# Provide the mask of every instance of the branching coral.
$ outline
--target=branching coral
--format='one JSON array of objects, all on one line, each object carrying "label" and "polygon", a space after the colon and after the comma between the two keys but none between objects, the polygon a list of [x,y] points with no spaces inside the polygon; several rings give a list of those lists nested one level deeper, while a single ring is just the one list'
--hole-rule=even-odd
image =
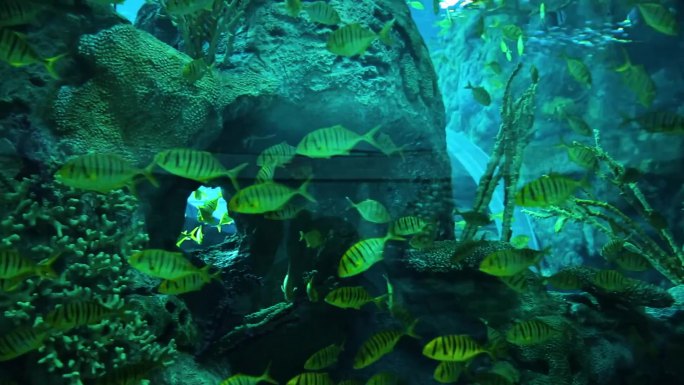
[{"label": "branching coral", "polygon": [[172,12],[167,11],[174,23],[178,28],[182,36],[186,53],[194,59],[205,58],[208,64],[214,62],[218,43],[222,34],[227,34],[226,43],[226,57],[230,56],[234,39],[234,34],[239,22],[243,17],[246,9],[250,3],[250,0],[214,0],[212,10],[205,10],[185,15],[176,15]]},{"label": "branching coral", "polygon": [[684,249],[677,243],[664,218],[651,207],[633,175],[634,171],[617,162],[600,146],[599,131],[594,130],[594,146],[574,142],[572,145],[590,151],[598,159],[601,166],[597,171],[598,178],[610,185],[616,186],[622,199],[639,214],[640,219],[634,219],[617,206],[594,198],[588,199],[575,198],[564,207],[551,207],[537,211],[525,210],[536,217],[546,217],[557,216],[565,220],[589,224],[605,234],[611,239],[625,239],[624,247],[629,251],[643,255],[651,265],[673,283],[678,284],[684,283]]},{"label": "branching coral", "polygon": [[[511,90],[512,83],[522,69],[522,65],[518,65],[511,75],[507,83],[504,94],[501,113],[502,121],[487,168],[478,185],[473,212],[483,212],[488,205],[499,182],[503,181],[504,189],[504,205],[503,224],[501,236],[501,241],[509,241],[512,234],[511,226],[515,204],[513,199],[519,178],[523,151],[531,139],[534,119],[534,106],[538,75],[536,75],[536,69],[532,68],[532,83],[524,93],[516,100],[512,99]],[[478,226],[467,224],[460,240],[470,240],[475,236]]]},{"label": "branching coral", "polygon": [[[147,326],[144,311],[131,311],[126,295],[130,279],[127,274],[128,266],[124,258],[134,249],[141,249],[148,240],[142,223],[136,219],[137,201],[131,196],[117,190],[107,195],[88,193],[84,194],[35,178],[12,183],[14,191],[2,193],[0,209],[7,214],[0,224],[3,249],[15,249],[35,262],[45,256],[60,254],[57,266],[59,277],[53,280],[28,278],[14,291],[0,293],[0,308],[4,316],[3,325],[46,327],[51,333],[36,353],[15,359],[35,360],[45,366],[48,383],[82,384],[84,380],[98,378],[115,369],[140,362],[163,362],[172,359],[175,352],[175,343],[173,339],[160,343]],[[98,323],[59,331],[44,323],[45,315],[50,311],[75,300],[96,302],[113,310],[111,316]]]},{"label": "branching coral", "polygon": [[247,340],[255,336],[272,330],[285,323],[292,322],[298,319],[296,313],[293,312],[293,304],[288,302],[281,302],[248,315],[244,317],[244,323],[236,327],[221,338],[218,344],[219,351],[224,352],[231,350]]}]

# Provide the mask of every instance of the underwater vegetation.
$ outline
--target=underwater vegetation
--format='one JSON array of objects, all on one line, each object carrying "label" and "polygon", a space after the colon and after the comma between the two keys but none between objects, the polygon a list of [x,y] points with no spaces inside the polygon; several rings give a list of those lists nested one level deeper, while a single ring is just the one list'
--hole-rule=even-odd
[{"label": "underwater vegetation", "polygon": [[454,1],[146,0],[133,25],[115,12],[123,0],[7,0],[0,4],[0,362],[0,383],[23,384],[415,385],[432,384],[605,384],[678,383],[682,377],[684,278],[684,190],[681,173],[684,126],[680,40],[681,6],[673,1]]}]

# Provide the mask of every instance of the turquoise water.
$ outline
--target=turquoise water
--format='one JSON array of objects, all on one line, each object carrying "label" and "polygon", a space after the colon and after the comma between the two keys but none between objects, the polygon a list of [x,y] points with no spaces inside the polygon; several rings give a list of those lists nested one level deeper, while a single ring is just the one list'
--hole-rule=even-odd
[{"label": "turquoise water", "polygon": [[134,22],[138,11],[145,2],[145,0],[127,0],[122,4],[117,6],[117,11],[125,17],[131,21]]},{"label": "turquoise water", "polygon": [[244,385],[269,383],[291,385],[621,385],[682,383],[684,344],[684,60],[683,9],[679,1],[565,0],[454,0],[447,3],[402,0],[316,1],[205,0],[127,1],[115,8],[102,0],[4,1],[0,5],[0,274],[0,385]]}]

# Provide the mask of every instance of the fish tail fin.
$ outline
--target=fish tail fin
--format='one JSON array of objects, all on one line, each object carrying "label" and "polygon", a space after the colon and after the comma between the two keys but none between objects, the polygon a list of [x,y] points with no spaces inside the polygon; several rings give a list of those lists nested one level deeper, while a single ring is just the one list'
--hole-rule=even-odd
[{"label": "fish tail fin", "polygon": [[379,309],[382,309],[387,299],[388,295],[389,294],[384,294],[382,295],[381,295],[372,299],[372,300]]},{"label": "fish tail fin", "polygon": [[236,189],[234,190],[239,191],[240,189],[239,182],[238,184],[237,178],[239,174],[242,170],[248,166],[248,163],[245,162],[229,170],[227,170],[225,175],[230,179],[232,186]]},{"label": "fish tail fin", "polygon": [[632,64],[627,52],[624,48],[621,48],[625,62],[621,65],[613,70],[617,71],[615,72],[621,73],[626,71],[632,67]]},{"label": "fish tail fin", "polygon": [[345,209],[348,210],[356,206],[356,204],[347,196],[345,196],[345,199],[352,205],[348,207]]},{"label": "fish tail fin", "polygon": [[307,189],[312,179],[312,177],[310,177],[298,188],[297,193],[313,203],[317,203],[316,199],[307,191]]},{"label": "fish tail fin", "polygon": [[471,82],[469,80],[467,84],[464,88],[465,89],[473,89],[473,86]]},{"label": "fish tail fin", "polygon": [[223,282],[221,278],[221,271],[219,270],[214,273],[210,274],[209,276],[211,280],[214,280],[218,282]]},{"label": "fish tail fin", "polygon": [[260,377],[260,380],[263,381],[273,384],[278,385],[277,381],[271,377],[270,372],[271,367],[273,362],[269,362],[264,372]]},{"label": "fish tail fin", "polygon": [[407,326],[405,334],[413,338],[419,339],[422,337],[421,336],[415,333],[415,328],[418,323],[419,319],[417,318],[416,318]]},{"label": "fish tail fin", "polygon": [[373,128],[366,133],[362,136],[362,140],[363,140],[377,148],[381,150],[382,151],[380,147],[375,141],[374,137],[376,133],[380,130],[381,126],[382,125],[378,125]]},{"label": "fish tail fin", "polygon": [[154,168],[154,163],[150,164],[152,165],[146,167],[145,169],[141,170],[141,173],[155,188],[159,188],[160,184],[159,183],[153,175],[152,172],[153,166]]},{"label": "fish tail fin", "polygon": [[44,59],[44,64],[49,74],[55,79],[60,79],[60,77],[57,73],[55,69],[55,64],[62,58],[68,54],[64,53],[53,57]]},{"label": "fish tail fin", "polygon": [[390,34],[391,31],[396,19],[393,19],[384,24],[382,28],[378,34],[378,38],[379,38],[381,42],[388,46],[392,46],[392,40]]},{"label": "fish tail fin", "polygon": [[386,236],[386,240],[403,241],[407,240],[403,237],[395,234],[394,231],[393,227],[394,226],[390,225]]},{"label": "fish tail fin", "polygon": [[[591,172],[587,172],[583,178],[578,182],[580,188],[584,190],[588,190],[592,187],[589,181],[590,178],[592,174]],[[546,252],[547,247],[542,250]],[[544,253],[547,254],[548,252]]]},{"label": "fish tail fin", "polygon": [[42,278],[54,278],[58,277],[58,275],[53,268],[53,265],[61,255],[61,252],[57,252],[47,259],[38,263],[36,274]]},{"label": "fish tail fin", "polygon": [[408,148],[408,144],[404,144],[396,149],[394,152],[394,153],[398,153],[402,160],[402,162],[405,162],[405,156],[403,151],[407,146]]},{"label": "fish tail fin", "polygon": [[222,282],[221,277],[221,270],[219,270],[213,273],[209,273],[209,270],[214,266],[212,265],[208,264],[204,266],[198,270],[208,278],[208,280],[215,280],[219,282]]}]

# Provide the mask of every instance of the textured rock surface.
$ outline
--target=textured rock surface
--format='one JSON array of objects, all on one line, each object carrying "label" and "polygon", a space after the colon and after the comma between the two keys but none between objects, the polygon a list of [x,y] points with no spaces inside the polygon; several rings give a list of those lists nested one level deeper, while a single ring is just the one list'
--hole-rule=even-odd
[{"label": "textured rock surface", "polygon": [[56,132],[70,152],[78,154],[90,151],[99,152],[113,152],[127,155],[134,160],[148,160],[158,151],[166,148],[204,145],[220,133],[222,126],[220,87],[218,79],[207,75],[193,86],[182,77],[182,68],[190,59],[148,34],[128,25],[121,25],[90,35],[85,35],[80,41],[78,53],[94,75],[82,85],[67,85],[60,88],[53,109]]},{"label": "textured rock surface", "polygon": [[[266,79],[275,85],[273,92],[252,107],[237,102],[224,109],[224,128],[221,135],[208,149],[223,155],[228,165],[247,162],[253,165],[256,157],[264,148],[283,141],[295,146],[305,134],[319,128],[340,124],[361,134],[379,124],[398,146],[406,145],[404,162],[398,155],[388,157],[366,144],[359,145],[351,156],[317,160],[298,158],[285,171],[276,173],[276,178],[298,186],[306,177],[307,171],[315,176],[311,190],[319,202],[313,212],[326,213],[359,224],[364,236],[370,236],[375,229],[360,223],[359,216],[348,210],[344,195],[359,200],[370,198],[379,200],[387,206],[394,217],[413,214],[437,220],[446,238],[451,232],[451,201],[450,168],[445,149],[443,106],[428,53],[404,3],[396,0],[377,2],[368,0],[353,3],[340,1],[331,2],[345,22],[359,22],[378,32],[385,22],[397,18],[391,34],[394,44],[388,48],[377,40],[363,56],[351,58],[338,57],[324,48],[331,28],[312,23],[304,11],[298,18],[289,17],[281,3],[260,3],[236,37],[233,56],[218,58],[220,73],[243,83],[252,74],[258,74],[260,85]],[[256,170],[252,165],[242,175],[246,184],[252,183]],[[154,20],[143,13],[139,19],[153,32]],[[266,243],[276,248],[281,239],[270,238]],[[163,202],[175,206],[182,204],[181,199]],[[174,231],[180,224],[173,221],[169,229]],[[151,234],[153,240],[165,235]],[[247,220],[238,218],[238,226]],[[274,254],[275,248],[262,254]],[[168,244],[171,239],[167,238],[160,243]]]}]

